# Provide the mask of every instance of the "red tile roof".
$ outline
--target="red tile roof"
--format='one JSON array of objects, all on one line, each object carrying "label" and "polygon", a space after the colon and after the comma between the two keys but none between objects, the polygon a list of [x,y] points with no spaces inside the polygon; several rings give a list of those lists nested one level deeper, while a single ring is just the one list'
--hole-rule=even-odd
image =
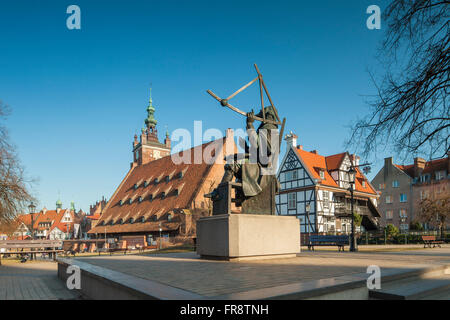
[{"label": "red tile roof", "polygon": [[33,223],[35,226],[35,223],[37,220],[40,214],[39,212],[35,213],[29,214],[24,214],[20,215],[17,217],[19,221],[23,223],[29,228],[31,228],[32,218],[33,215]]},{"label": "red tile roof", "polygon": [[[34,223],[33,224],[33,229],[36,231],[40,231],[49,230],[50,233],[56,226],[62,231],[67,233],[67,223],[61,221],[64,215],[70,209],[62,209],[58,210],[47,210],[38,212],[33,214]],[[18,217],[19,221],[23,222],[29,228],[31,228],[31,214],[25,214]],[[72,230],[74,222],[72,221],[70,224],[70,229]],[[43,224],[41,223],[50,224],[50,227],[41,225]],[[72,220],[76,219],[72,213]]]},{"label": "red tile roof", "polygon": [[[294,148],[297,154],[302,160],[309,172],[313,175],[312,179],[317,179],[321,185],[329,186],[339,188],[339,186],[331,176],[330,172],[338,169],[344,158],[348,153],[346,152],[328,156],[327,157],[311,152],[306,151],[298,148]],[[363,173],[357,167],[356,169],[355,190],[376,195],[377,194]],[[324,179],[321,179],[320,174],[321,168],[324,172]],[[365,187],[363,187],[363,181],[365,181]]]},{"label": "red tile roof", "polygon": [[[87,233],[93,234],[105,232],[105,226],[107,233],[126,232],[155,231],[159,230],[159,222],[137,222],[137,220],[144,216],[146,220],[151,220],[154,215],[161,215],[175,209],[189,209],[193,201],[211,168],[215,165],[223,166],[223,164],[208,164],[203,161],[199,164],[175,164],[170,155],[132,168],[128,173],[108,203],[97,225]],[[191,153],[191,160],[194,161],[194,152],[203,152],[205,148],[213,142],[209,142],[200,146],[177,153],[181,156],[186,153]],[[175,221],[165,225],[166,230],[174,230],[178,228]],[[134,218],[136,222],[129,224],[129,218]],[[128,219],[123,224],[119,223],[120,219]],[[151,181],[146,187],[143,181]],[[171,175],[169,182],[164,178]],[[182,177],[178,178],[181,171],[183,173]],[[220,143],[221,139],[214,142]],[[159,182],[154,182],[157,177]],[[115,225],[110,225],[111,221]]]},{"label": "red tile roof", "polygon": [[331,171],[339,169],[340,166],[347,153],[345,152],[337,154],[329,156],[328,156],[324,159],[326,159],[327,168],[330,172]]},{"label": "red tile roof", "polygon": [[42,227],[38,225],[41,223],[51,223],[52,225],[59,221],[62,217],[67,209],[61,209],[58,214],[57,210],[48,210],[44,213],[45,212],[41,212],[38,218],[35,222],[34,225],[34,229],[37,230],[44,230],[49,228],[47,227]]},{"label": "red tile roof", "polygon": [[95,214],[97,215],[87,215],[86,217],[87,219],[98,220],[102,217],[101,216],[100,214]]},{"label": "red tile roof", "polygon": [[[318,179],[322,185],[325,185],[335,187],[339,187],[333,178],[332,178],[327,169],[327,165],[325,157],[318,154],[299,149],[300,148],[295,148],[295,150],[313,176],[312,178]],[[320,174],[320,169],[324,169],[324,179],[321,179]]]},{"label": "red tile roof", "polygon": [[[425,164],[424,170],[421,172],[424,174],[436,172],[436,171],[447,170],[449,158],[445,158],[428,161]],[[400,165],[394,164],[395,166],[403,171],[411,177],[414,178],[414,164],[406,165]]]}]

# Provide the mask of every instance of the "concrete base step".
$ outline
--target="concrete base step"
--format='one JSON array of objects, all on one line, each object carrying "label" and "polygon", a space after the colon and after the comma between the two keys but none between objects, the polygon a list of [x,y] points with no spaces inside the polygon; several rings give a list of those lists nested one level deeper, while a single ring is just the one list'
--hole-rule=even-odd
[{"label": "concrete base step", "polygon": [[446,274],[443,272],[440,274],[434,274],[430,276],[420,277],[413,277],[391,282],[386,284],[379,290],[369,290],[369,298],[384,300],[409,300],[428,299],[433,296],[440,299],[450,295],[450,274]]}]

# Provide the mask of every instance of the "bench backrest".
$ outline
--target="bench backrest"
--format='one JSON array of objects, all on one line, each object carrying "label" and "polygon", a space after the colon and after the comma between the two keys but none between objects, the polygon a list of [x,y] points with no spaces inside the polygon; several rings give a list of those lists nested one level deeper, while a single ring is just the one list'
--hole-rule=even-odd
[{"label": "bench backrest", "polygon": [[434,236],[422,236],[422,240],[425,241],[432,241],[436,240],[436,237]]},{"label": "bench backrest", "polygon": [[310,242],[337,242],[342,243],[347,242],[349,241],[349,237],[346,235],[313,235],[311,236],[310,237]]},{"label": "bench backrest", "polygon": [[4,241],[0,241],[0,248],[14,249],[14,248],[18,249],[25,248],[57,248],[62,247],[63,242],[59,240],[2,240]]}]

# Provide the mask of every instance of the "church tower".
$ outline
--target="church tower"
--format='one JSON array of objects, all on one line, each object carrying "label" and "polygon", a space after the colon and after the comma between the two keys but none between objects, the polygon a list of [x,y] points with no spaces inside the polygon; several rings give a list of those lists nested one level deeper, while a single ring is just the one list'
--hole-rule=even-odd
[{"label": "church tower", "polygon": [[152,105],[151,88],[150,89],[150,95],[149,104],[147,108],[147,117],[145,120],[145,127],[141,130],[141,134],[139,140],[137,135],[134,136],[133,149],[133,162],[130,166],[142,165],[165,156],[170,155],[171,148],[169,136],[168,132],[166,132],[166,138],[163,143],[159,143],[156,126],[157,122],[154,116],[155,110],[154,106]]}]

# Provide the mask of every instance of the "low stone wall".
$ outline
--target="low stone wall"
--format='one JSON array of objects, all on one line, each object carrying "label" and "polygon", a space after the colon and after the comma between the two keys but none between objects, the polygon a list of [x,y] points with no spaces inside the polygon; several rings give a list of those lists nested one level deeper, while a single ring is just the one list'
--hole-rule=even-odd
[{"label": "low stone wall", "polygon": [[83,262],[72,259],[57,258],[58,266],[58,278],[66,282],[70,274],[67,273],[67,268],[72,265],[76,266],[80,269],[81,283],[81,288],[77,291],[86,298],[97,300],[193,300],[198,299],[202,296],[176,288],[161,284],[157,282],[135,277],[119,272],[96,266]]}]

